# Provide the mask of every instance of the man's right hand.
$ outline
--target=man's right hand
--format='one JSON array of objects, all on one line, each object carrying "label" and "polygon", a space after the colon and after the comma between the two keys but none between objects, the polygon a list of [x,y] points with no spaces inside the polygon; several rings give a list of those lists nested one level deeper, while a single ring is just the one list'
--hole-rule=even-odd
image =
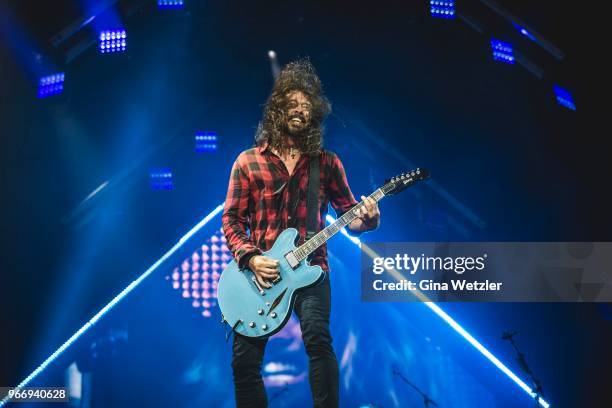
[{"label": "man's right hand", "polygon": [[250,270],[254,273],[258,283],[263,287],[268,288],[273,286],[265,280],[267,279],[274,280],[278,276],[279,272],[279,262],[273,259],[261,255],[257,255],[250,258],[248,266]]}]

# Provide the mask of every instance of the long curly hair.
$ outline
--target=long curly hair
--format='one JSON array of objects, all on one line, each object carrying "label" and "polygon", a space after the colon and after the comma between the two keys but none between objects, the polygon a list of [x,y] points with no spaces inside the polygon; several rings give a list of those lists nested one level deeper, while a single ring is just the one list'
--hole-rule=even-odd
[{"label": "long curly hair", "polygon": [[256,145],[260,146],[266,142],[274,149],[281,151],[287,146],[283,146],[284,137],[287,133],[287,122],[288,100],[287,95],[299,90],[307,96],[311,104],[310,121],[308,126],[300,136],[294,138],[295,145],[303,154],[314,154],[321,151],[323,143],[323,123],[326,117],[331,111],[331,105],[324,94],[321,82],[314,67],[308,59],[300,59],[284,66],[274,84],[272,91],[263,108],[263,117],[258,126],[255,138]]}]

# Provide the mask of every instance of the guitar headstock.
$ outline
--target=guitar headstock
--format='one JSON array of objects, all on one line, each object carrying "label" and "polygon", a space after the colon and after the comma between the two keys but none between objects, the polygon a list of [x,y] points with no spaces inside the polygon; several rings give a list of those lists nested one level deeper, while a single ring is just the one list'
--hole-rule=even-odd
[{"label": "guitar headstock", "polygon": [[430,177],[430,173],[427,169],[417,168],[417,169],[406,172],[396,176],[386,181],[382,189],[385,195],[392,195],[397,194],[416,182],[424,180]]}]

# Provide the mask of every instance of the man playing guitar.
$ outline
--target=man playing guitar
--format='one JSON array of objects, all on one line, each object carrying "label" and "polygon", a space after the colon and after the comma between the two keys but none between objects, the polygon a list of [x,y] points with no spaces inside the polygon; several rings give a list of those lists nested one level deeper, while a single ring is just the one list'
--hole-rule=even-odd
[{"label": "man playing guitar", "polygon": [[[319,156],[320,176],[318,230],[323,229],[329,203],[340,216],[357,204],[348,184],[342,163],[335,154],[322,148],[323,121],[331,109],[315,69],[308,60],[299,60],[285,66],[278,77],[264,108],[263,118],[258,127],[255,147],[241,153],[232,167],[222,220],[227,243],[241,269],[249,267],[261,288],[269,288],[278,274],[278,262],[261,254],[272,246],[279,234],[288,227],[299,230],[301,245],[306,237],[307,199],[310,161],[312,157]],[[326,273],[322,283],[300,290],[295,299],[294,309],[300,321],[302,336],[309,359],[309,380],[315,407],[337,407],[339,390],[338,365],[333,348],[329,327],[331,300],[326,246],[322,245],[312,255],[310,265],[319,265]],[[232,364],[237,407],[267,407],[267,398],[261,374],[262,364],[267,338],[250,338],[236,333],[234,337]],[[347,226],[356,234],[378,228],[380,217],[377,201],[362,196],[365,206],[359,209],[359,216]]]}]

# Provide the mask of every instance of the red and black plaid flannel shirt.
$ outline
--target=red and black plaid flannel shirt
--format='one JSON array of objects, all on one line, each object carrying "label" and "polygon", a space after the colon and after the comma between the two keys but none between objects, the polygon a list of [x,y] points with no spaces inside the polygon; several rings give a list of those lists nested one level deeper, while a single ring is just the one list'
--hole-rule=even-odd
[{"label": "red and black plaid flannel shirt", "polygon": [[[222,220],[223,228],[228,245],[241,269],[247,266],[248,260],[254,255],[270,249],[280,233],[290,227],[296,228],[300,235],[300,245],[306,236],[307,196],[310,155],[302,155],[295,166],[294,173],[290,176],[282,160],[269,149],[267,144],[244,151],[240,154],[232,167]],[[319,230],[325,226],[325,217],[330,202],[336,213],[340,216],[357,204],[348,184],[343,166],[339,158],[333,152],[323,151],[320,157]],[[329,271],[326,244],[312,254],[311,264],[321,266],[325,271]],[[292,178],[298,178],[297,188],[290,188]]]}]

